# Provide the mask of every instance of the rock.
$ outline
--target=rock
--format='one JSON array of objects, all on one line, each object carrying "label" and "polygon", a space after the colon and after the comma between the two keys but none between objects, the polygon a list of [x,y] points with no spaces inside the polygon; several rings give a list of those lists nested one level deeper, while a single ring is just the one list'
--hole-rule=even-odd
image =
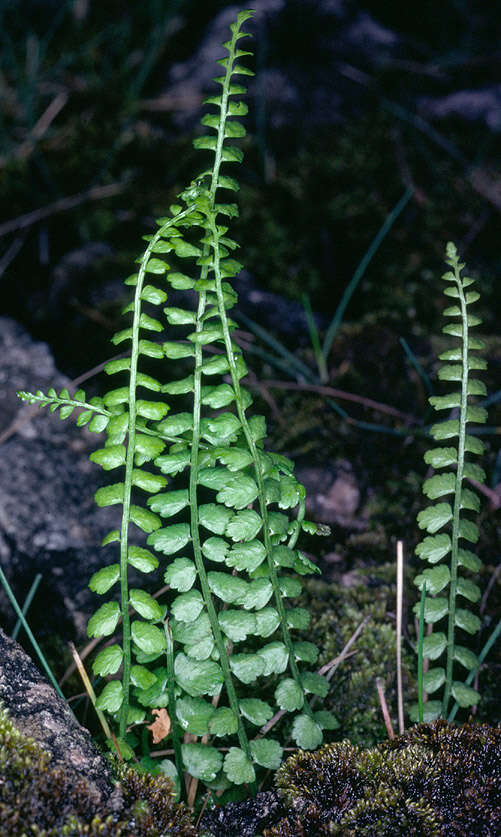
[{"label": "rock", "polygon": [[501,85],[496,85],[476,89],[456,91],[447,95],[434,98],[430,97],[423,97],[419,103],[419,110],[425,118],[438,120],[450,118],[465,120],[471,122],[483,122],[488,129],[497,133],[501,130]]},{"label": "rock", "polygon": [[[83,637],[87,618],[96,606],[96,599],[87,587],[90,574],[106,562],[100,543],[105,534],[118,525],[116,509],[98,509],[93,502],[93,495],[103,480],[100,469],[88,460],[89,453],[99,445],[99,436],[76,427],[72,419],[62,421],[47,410],[35,411],[17,398],[16,391],[67,387],[71,384],[56,368],[48,346],[33,340],[18,323],[6,318],[0,318],[0,350],[2,358],[0,373],[0,437],[3,441],[0,460],[0,558],[2,567],[18,601],[22,603],[36,574],[41,573],[42,579],[29,613],[29,621],[36,636],[55,631],[64,638],[79,639]],[[3,625],[12,625],[16,616],[0,587],[0,611]]]},{"label": "rock", "polygon": [[0,834],[10,837],[25,837],[30,834],[58,837],[62,835],[99,835],[103,837],[152,837],[157,834],[172,837],[195,837],[196,831],[190,811],[182,804],[176,803],[172,781],[164,775],[155,776],[140,772],[117,761],[113,770],[110,763],[95,747],[88,732],[77,723],[68,707],[38,672],[22,649],[0,630]]},{"label": "rock", "polygon": [[109,763],[98,751],[93,743],[89,732],[78,723],[68,706],[41,675],[23,649],[0,629],[0,702],[7,710],[10,719],[23,735],[33,738],[51,757],[51,768],[63,768],[65,773],[76,782],[85,778],[89,794],[95,803],[110,802],[112,808],[112,796],[115,790]]},{"label": "rock", "polygon": [[340,460],[332,466],[327,467],[311,466],[304,466],[296,468],[296,474],[300,482],[304,484],[307,493],[306,502],[307,511],[315,520],[330,525],[335,524],[346,528],[359,529],[366,527],[366,521],[355,517],[360,504],[361,492],[351,464],[345,460]]}]

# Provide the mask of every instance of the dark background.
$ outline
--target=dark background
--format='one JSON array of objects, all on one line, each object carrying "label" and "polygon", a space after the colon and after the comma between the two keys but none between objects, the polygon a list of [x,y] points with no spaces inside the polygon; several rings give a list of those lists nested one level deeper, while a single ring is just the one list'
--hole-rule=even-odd
[{"label": "dark background", "polygon": [[[499,155],[501,122],[501,3],[497,0],[402,3],[344,0],[260,0],[253,23],[256,78],[250,84],[245,161],[238,174],[241,184],[241,217],[234,229],[249,277],[256,285],[297,301],[306,292],[324,327],[371,240],[408,186],[415,193],[376,255],[345,315],[347,321],[390,323],[397,336],[412,340],[438,326],[443,245],[454,238],[475,275],[480,275],[486,331],[496,333],[500,307],[497,283],[501,254],[499,230],[501,206]],[[2,2],[0,17],[1,47],[0,266],[3,310],[53,347],[59,369],[75,377],[109,355],[108,340],[117,327],[124,296],[121,280],[130,273],[142,239],[179,191],[206,163],[190,145],[201,111],[228,26],[239,7],[223,2],[141,0],[125,3],[88,1]],[[297,321],[292,313],[264,323],[292,345],[307,341],[304,318]]]}]

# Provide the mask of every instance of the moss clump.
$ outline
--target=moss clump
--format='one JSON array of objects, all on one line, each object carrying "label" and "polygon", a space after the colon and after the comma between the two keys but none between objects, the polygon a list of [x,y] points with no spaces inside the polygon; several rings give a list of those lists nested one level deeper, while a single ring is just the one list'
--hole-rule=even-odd
[{"label": "moss clump", "polygon": [[[316,643],[320,650],[319,667],[338,656],[360,623],[368,616],[368,621],[353,647],[356,653],[341,664],[331,680],[331,688],[323,706],[334,714],[339,721],[338,738],[349,738],[355,745],[370,746],[387,737],[376,687],[376,679],[381,678],[385,686],[385,692],[390,711],[396,715],[396,635],[394,622],[389,615],[395,611],[394,565],[374,571],[354,587],[348,588],[331,583],[309,580],[303,582],[303,595],[301,603],[312,615],[310,626],[304,638]],[[412,672],[415,664],[413,655],[403,647],[403,672],[405,695],[412,698],[415,685]]]},{"label": "moss clump", "polygon": [[443,721],[416,726],[403,736],[380,744],[375,749],[363,750],[347,741],[327,745],[315,753],[300,751],[289,759],[277,773],[276,784],[290,815],[265,833],[265,837],[319,837],[323,835],[342,835],[346,837],[391,837],[402,834],[418,837],[441,837],[476,834],[491,837],[501,832],[501,729],[485,725],[456,727]]},{"label": "moss clump", "polygon": [[187,809],[174,801],[173,785],[167,777],[139,773],[131,768],[120,767],[116,774],[122,792],[119,805],[109,806],[96,804],[85,779],[76,780],[63,769],[52,767],[50,756],[33,739],[25,737],[10,721],[4,709],[0,708],[0,834],[19,837],[29,834],[39,837],[76,837],[80,835],[107,837],[193,837],[196,832]]}]

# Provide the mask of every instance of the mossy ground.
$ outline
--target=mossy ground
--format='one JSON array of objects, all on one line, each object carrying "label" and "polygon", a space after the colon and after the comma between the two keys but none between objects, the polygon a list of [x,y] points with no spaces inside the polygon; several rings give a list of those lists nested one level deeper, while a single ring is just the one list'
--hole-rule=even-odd
[{"label": "mossy ground", "polygon": [[84,777],[77,781],[62,768],[52,766],[50,756],[33,740],[22,735],[9,719],[5,710],[0,707],[0,833],[14,837],[24,837],[28,834],[38,837],[78,837],[83,834],[92,837],[163,837],[168,834],[172,837],[190,837],[196,833],[188,809],[174,801],[174,793],[171,781],[163,776],[154,776],[116,765],[116,775],[121,787],[121,802],[117,805],[97,804]]},{"label": "mossy ground", "polygon": [[277,786],[290,814],[274,827],[264,832],[267,837],[319,837],[323,835],[342,835],[346,837],[389,837],[402,834],[418,837],[445,837],[462,834],[481,834],[485,837],[495,837],[501,826],[501,763],[499,752],[501,730],[485,726],[454,727],[440,720],[432,724],[415,726],[407,734],[368,750],[359,748],[348,741],[323,747],[315,753],[299,753],[289,759],[276,775]]}]

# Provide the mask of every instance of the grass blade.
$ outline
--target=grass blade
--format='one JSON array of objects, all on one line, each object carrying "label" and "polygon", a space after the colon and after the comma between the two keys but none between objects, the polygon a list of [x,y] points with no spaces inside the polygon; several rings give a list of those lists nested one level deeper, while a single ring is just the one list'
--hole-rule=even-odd
[{"label": "grass blade", "polygon": [[405,207],[412,196],[414,190],[408,187],[393,209],[388,215],[356,269],[351,280],[346,287],[337,309],[326,333],[322,352],[326,362],[333,343],[340,326],[347,306],[365,273],[367,268],[382,242]]},{"label": "grass blade", "polygon": [[[26,597],[25,601],[22,608],[22,612],[25,618],[26,617],[34,597],[34,596],[42,578],[42,576],[39,572],[35,577],[35,578]],[[18,618],[17,622],[11,635],[12,639],[16,640],[20,630],[22,626],[22,621]]]},{"label": "grass blade", "polygon": [[24,628],[50,682],[60,697],[66,702],[66,699],[59,686],[55,678],[37,641],[34,636],[18,603],[4,573],[0,567],[0,580],[13,607],[21,623]]}]

